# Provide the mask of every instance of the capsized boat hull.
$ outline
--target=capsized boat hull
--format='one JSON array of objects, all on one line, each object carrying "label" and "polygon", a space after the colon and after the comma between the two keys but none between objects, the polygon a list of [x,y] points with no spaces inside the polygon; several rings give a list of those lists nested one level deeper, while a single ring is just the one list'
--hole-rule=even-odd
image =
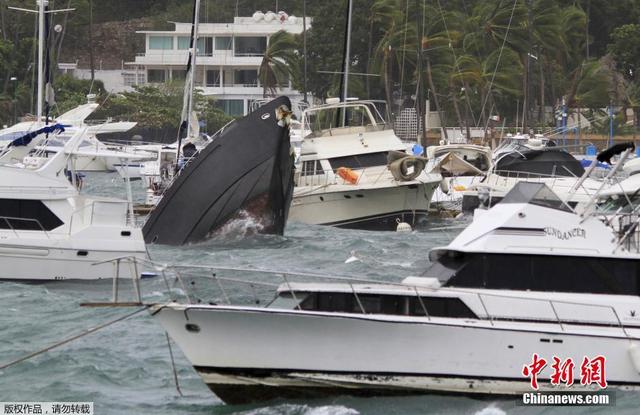
[{"label": "capsized boat hull", "polygon": [[288,126],[278,120],[277,111],[281,106],[291,107],[289,98],[280,97],[261,107],[257,110],[232,124],[192,159],[165,192],[157,206],[151,213],[143,228],[146,243],[180,245],[204,240],[216,230],[246,211],[261,223],[260,233],[282,234],[286,223],[293,187],[293,158],[290,146]]}]

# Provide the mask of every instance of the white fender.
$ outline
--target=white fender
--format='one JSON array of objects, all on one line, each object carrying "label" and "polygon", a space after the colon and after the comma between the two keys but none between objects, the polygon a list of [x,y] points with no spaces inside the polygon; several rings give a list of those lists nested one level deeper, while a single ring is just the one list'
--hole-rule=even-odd
[{"label": "white fender", "polygon": [[635,343],[631,343],[631,344],[628,349],[628,352],[633,365],[636,371],[636,372],[640,373],[640,347]]},{"label": "white fender", "polygon": [[450,189],[448,180],[446,178],[442,178],[444,179],[440,182],[440,189],[443,193],[448,194],[449,194]]}]

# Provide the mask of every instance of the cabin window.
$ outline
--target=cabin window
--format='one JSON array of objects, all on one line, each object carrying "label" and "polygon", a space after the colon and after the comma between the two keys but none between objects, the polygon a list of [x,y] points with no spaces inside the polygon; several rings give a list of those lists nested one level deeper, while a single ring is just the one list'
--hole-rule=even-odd
[{"label": "cabin window", "polygon": [[[309,294],[299,303],[302,310],[312,311],[335,312],[361,314],[363,309],[366,314],[425,316],[423,303],[429,316],[438,317],[465,318],[478,318],[461,299],[450,297],[422,297],[422,304],[416,296],[410,296],[379,294],[358,294],[357,299],[353,293],[340,293],[323,292]],[[302,294],[295,294],[301,299]],[[289,308],[294,309],[295,305]]]},{"label": "cabin window", "polygon": [[169,50],[173,49],[173,36],[149,36],[149,50]]},{"label": "cabin window", "polygon": [[409,314],[415,316],[425,316],[425,307],[429,316],[438,317],[465,318],[478,318],[459,298],[435,297],[422,297],[419,300],[416,296],[409,299]]},{"label": "cabin window", "polygon": [[352,295],[344,293],[319,293],[317,296],[317,301],[316,310],[320,311],[337,312],[348,312],[353,306]]},{"label": "cabin window", "polygon": [[310,161],[304,161],[302,167],[301,175],[304,176],[322,175],[324,173],[323,169],[319,160],[312,160]]},{"label": "cabin window", "polygon": [[434,277],[446,282],[446,286],[498,289],[586,293],[632,295],[638,295],[639,289],[640,268],[638,261],[614,258],[598,258],[562,256],[500,254],[459,253],[451,254],[447,253],[440,257],[438,261],[426,271],[425,277]]},{"label": "cabin window", "polygon": [[356,301],[354,301],[352,312],[361,313],[360,303],[366,314],[376,314],[399,315],[405,315],[405,308],[406,298],[402,296],[367,294],[359,294],[358,297],[360,304]]},{"label": "cabin window", "polygon": [[223,36],[218,36],[216,37],[215,38],[215,49],[218,50],[232,50],[232,37],[228,36],[229,37]]},{"label": "cabin window", "polygon": [[283,309],[291,310],[289,309],[296,309],[299,303],[303,302],[307,298],[309,294],[301,292],[299,293],[295,293],[295,297],[289,292],[282,292],[266,307],[270,308]]},{"label": "cabin window", "polygon": [[0,229],[29,230],[42,230],[49,231],[63,225],[63,222],[43,203],[39,200],[0,199]]},{"label": "cabin window", "polygon": [[333,158],[329,160],[331,166],[334,171],[341,167],[356,169],[361,169],[376,166],[387,166],[387,152],[378,152],[376,153],[372,153]]}]

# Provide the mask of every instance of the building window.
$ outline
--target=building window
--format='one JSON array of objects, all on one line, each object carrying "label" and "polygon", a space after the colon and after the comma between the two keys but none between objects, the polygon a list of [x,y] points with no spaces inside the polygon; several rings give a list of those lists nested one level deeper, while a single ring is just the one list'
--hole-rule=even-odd
[{"label": "building window", "polygon": [[130,86],[147,83],[146,82],[144,73],[128,72],[127,72],[123,72],[123,77],[124,85],[126,86]]},{"label": "building window", "polygon": [[215,103],[216,106],[221,109],[227,114],[233,116],[240,116],[244,115],[244,100],[236,100],[230,99],[226,100],[222,99],[220,100],[216,100]]},{"label": "building window", "polygon": [[215,49],[218,50],[232,50],[232,37],[222,36],[217,36],[215,39]]},{"label": "building window", "polygon": [[172,80],[184,81],[186,78],[186,69],[172,69]]},{"label": "building window", "polygon": [[258,76],[258,70],[234,70],[234,84],[238,84],[246,86],[257,86]]},{"label": "building window", "polygon": [[265,37],[235,37],[235,56],[263,56],[266,50],[267,38]]},{"label": "building window", "polygon": [[173,49],[173,36],[149,36],[149,50],[169,50]]},{"label": "building window", "polygon": [[213,38],[211,37],[205,37],[203,38],[198,38],[197,47],[198,52],[198,56],[212,56],[213,52]]},{"label": "building window", "polygon": [[179,36],[177,42],[177,49],[180,50],[185,50],[189,49],[190,45],[191,37],[185,36]]},{"label": "building window", "polygon": [[147,72],[147,79],[149,83],[164,83],[166,80],[166,71],[163,69],[149,69]]},{"label": "building window", "polygon": [[218,70],[207,70],[206,73],[206,86],[211,87],[219,86],[220,84],[220,71]]},{"label": "building window", "polygon": [[0,229],[31,230],[40,230],[50,231],[64,224],[45,204],[38,200],[0,199]]}]

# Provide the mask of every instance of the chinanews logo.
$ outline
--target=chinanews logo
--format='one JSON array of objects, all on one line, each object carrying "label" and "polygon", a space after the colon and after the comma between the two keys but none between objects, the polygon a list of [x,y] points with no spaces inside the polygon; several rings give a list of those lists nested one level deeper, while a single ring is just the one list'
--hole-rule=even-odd
[{"label": "chinanews logo", "polygon": [[[578,365],[572,358],[563,359],[554,355],[550,361],[534,353],[530,364],[523,365],[522,376],[529,378],[530,386],[534,392],[524,393],[522,397],[522,404],[527,405],[612,405],[614,398],[613,393],[604,391],[607,387],[606,372],[606,358],[601,355],[590,358],[585,355]],[[551,388],[547,387],[545,392],[539,392],[540,384],[538,378],[547,367],[551,370],[548,382]],[[584,386],[578,391],[570,391],[574,384]],[[576,377],[579,372],[579,379]]]},{"label": "chinanews logo", "polygon": [[582,228],[574,228],[567,231],[563,231],[559,229],[551,227],[547,227],[543,229],[547,235],[556,237],[558,239],[563,240],[567,240],[575,238],[586,238],[586,230]]}]

